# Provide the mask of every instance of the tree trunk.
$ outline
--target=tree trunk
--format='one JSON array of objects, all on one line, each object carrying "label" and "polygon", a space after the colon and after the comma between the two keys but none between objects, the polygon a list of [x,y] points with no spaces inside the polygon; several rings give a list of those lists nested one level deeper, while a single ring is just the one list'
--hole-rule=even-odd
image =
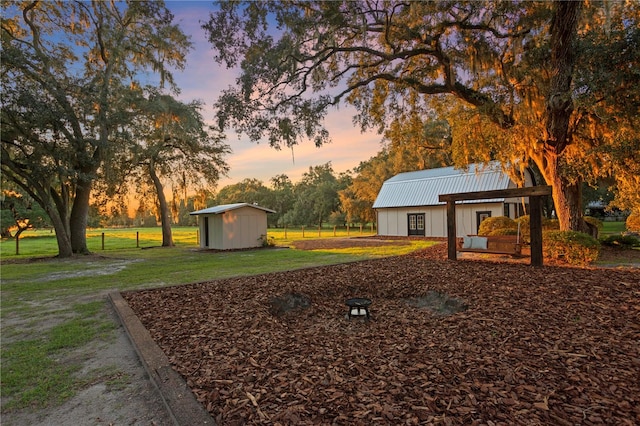
[{"label": "tree trunk", "polygon": [[65,258],[72,257],[73,253],[71,242],[69,236],[64,232],[60,232],[59,228],[54,225],[54,228],[56,236],[58,247],[58,253],[57,257],[61,258]]},{"label": "tree trunk", "polygon": [[163,239],[162,244],[163,247],[170,247],[174,246],[171,227],[169,206],[164,193],[163,186],[155,171],[154,162],[155,161],[151,160],[149,167],[151,177],[155,187],[157,194],[160,210],[161,217],[162,235]]},{"label": "tree trunk", "polygon": [[19,228],[15,235],[15,254],[18,255],[19,255],[19,242],[20,236],[23,231],[27,229],[28,228]]},{"label": "tree trunk", "polygon": [[589,232],[583,219],[581,181],[571,182],[563,175],[563,169],[560,158],[554,154],[549,154],[545,163],[540,169],[547,183],[553,187],[553,199],[555,207],[555,211],[560,225],[560,230],[571,230],[583,232]]},{"label": "tree trunk", "polygon": [[60,217],[58,210],[53,208],[51,205],[47,206],[43,205],[42,207],[46,210],[54,228],[58,247],[58,258],[67,258],[72,256],[73,254],[72,246],[70,236],[68,232],[68,227],[64,219]]},{"label": "tree trunk", "polygon": [[73,253],[69,229],[68,208],[68,201],[67,192],[64,186],[63,186],[59,195],[52,187],[48,191],[43,187],[39,187],[32,195],[46,212],[51,221],[55,232],[58,248],[58,258],[65,258],[72,257]]},{"label": "tree trunk", "polygon": [[88,221],[89,205],[92,182],[91,180],[79,180],[76,188],[75,195],[69,221],[70,229],[70,236],[73,253],[82,254],[86,254],[90,253],[87,246],[86,235],[86,230]]},{"label": "tree trunk", "polygon": [[577,26],[582,6],[580,1],[556,1],[555,6],[555,13],[551,28],[550,50],[551,48],[549,92],[546,97],[546,108],[544,118],[545,133],[543,137],[544,151],[538,160],[538,164],[548,184],[552,185],[556,213],[560,223],[561,230],[572,230],[584,232],[586,227],[582,217],[581,182],[577,180],[570,181],[562,164],[562,155],[572,139],[570,120],[574,109],[571,88],[573,71],[576,60],[575,49],[575,42],[577,35]]}]

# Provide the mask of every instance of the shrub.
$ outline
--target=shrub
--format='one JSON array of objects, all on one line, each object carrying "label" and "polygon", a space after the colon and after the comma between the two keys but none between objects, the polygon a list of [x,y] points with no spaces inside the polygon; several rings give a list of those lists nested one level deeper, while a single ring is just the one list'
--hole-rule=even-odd
[{"label": "shrub", "polygon": [[498,228],[493,230],[488,234],[486,235],[494,236],[513,235],[517,235],[518,233],[517,228]]},{"label": "shrub", "polygon": [[542,224],[543,230],[543,231],[548,230],[558,230],[560,229],[559,220],[557,219],[551,219],[543,218]]},{"label": "shrub", "polygon": [[633,235],[614,234],[600,240],[601,244],[612,247],[625,248],[629,248],[636,247],[640,246],[640,239]]},{"label": "shrub", "polygon": [[594,217],[590,216],[584,216],[584,221],[594,226],[598,229],[599,233],[603,228],[603,222],[600,220]]},{"label": "shrub", "polygon": [[640,232],[640,210],[634,210],[628,217],[626,221],[626,229],[631,232]]},{"label": "shrub", "polygon": [[562,231],[552,230],[543,232],[543,256],[548,259],[556,260],[575,265],[586,265],[596,260],[600,251],[600,243],[595,238],[583,233],[572,231]]},{"label": "shrub", "polygon": [[[515,219],[516,224],[520,224],[520,241],[526,244],[530,243],[530,215],[524,215]],[[517,226],[516,229],[517,232]]]},{"label": "shrub", "polygon": [[493,235],[505,235],[503,234],[492,234],[492,232],[498,229],[518,229],[515,221],[505,216],[498,216],[494,217],[490,217],[481,222],[478,232],[478,235],[484,235],[482,236]]},{"label": "shrub", "polygon": [[[530,243],[530,215],[524,215],[515,219],[516,224],[520,224],[520,229],[521,241],[526,244]],[[559,230],[559,221],[556,219],[552,219],[542,218],[542,225],[543,231],[552,230]],[[517,231],[517,225],[516,228]]]},{"label": "shrub", "polygon": [[594,217],[588,216],[584,216],[584,221],[589,225],[590,225],[596,229],[597,231],[595,235],[596,239],[600,233],[603,228],[603,222],[600,220]]},{"label": "shrub", "polygon": [[259,241],[262,247],[271,247],[275,246],[275,237],[271,236],[268,236],[263,234],[259,237],[258,241]]}]

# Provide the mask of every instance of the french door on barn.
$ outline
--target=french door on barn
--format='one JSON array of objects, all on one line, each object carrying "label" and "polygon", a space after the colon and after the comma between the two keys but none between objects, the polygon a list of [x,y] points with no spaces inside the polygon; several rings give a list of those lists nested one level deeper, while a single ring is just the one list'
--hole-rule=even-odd
[{"label": "french door on barn", "polygon": [[476,214],[476,220],[477,228],[476,233],[479,233],[479,228],[482,222],[486,219],[490,217],[491,217],[491,211],[477,211]]},{"label": "french door on barn", "polygon": [[419,213],[409,213],[408,216],[408,236],[425,236],[425,214],[423,213],[417,214]]}]

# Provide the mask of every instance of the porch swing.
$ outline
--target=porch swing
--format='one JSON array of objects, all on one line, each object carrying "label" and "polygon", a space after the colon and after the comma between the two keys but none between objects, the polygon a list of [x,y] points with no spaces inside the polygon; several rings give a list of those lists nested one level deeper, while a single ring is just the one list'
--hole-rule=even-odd
[{"label": "porch swing", "polygon": [[[457,260],[458,247],[456,233],[456,201],[483,200],[483,199],[500,198],[529,197],[530,221],[529,225],[530,237],[530,264],[533,266],[543,266],[542,233],[542,198],[553,194],[551,186],[545,185],[536,186],[521,188],[512,188],[501,190],[478,191],[472,192],[444,194],[440,194],[438,198],[438,202],[446,202],[447,206],[447,256],[448,260]],[[517,247],[513,247],[507,251],[510,254],[516,251]],[[516,244],[519,245],[518,235],[516,237]]]},{"label": "porch swing", "polygon": [[501,235],[489,236],[467,235],[457,240],[457,252],[468,252],[494,254],[501,254],[515,256],[521,256],[522,248],[520,233],[520,223],[518,223],[516,235]]}]

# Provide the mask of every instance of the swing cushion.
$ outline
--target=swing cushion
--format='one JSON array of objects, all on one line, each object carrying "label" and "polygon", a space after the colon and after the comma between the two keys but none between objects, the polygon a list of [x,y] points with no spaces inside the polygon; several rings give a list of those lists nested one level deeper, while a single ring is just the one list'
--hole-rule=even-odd
[{"label": "swing cushion", "polygon": [[487,250],[487,237],[467,236],[463,236],[463,249],[480,249]]},{"label": "swing cushion", "polygon": [[471,246],[471,248],[487,250],[487,238],[485,237],[472,237]]}]

